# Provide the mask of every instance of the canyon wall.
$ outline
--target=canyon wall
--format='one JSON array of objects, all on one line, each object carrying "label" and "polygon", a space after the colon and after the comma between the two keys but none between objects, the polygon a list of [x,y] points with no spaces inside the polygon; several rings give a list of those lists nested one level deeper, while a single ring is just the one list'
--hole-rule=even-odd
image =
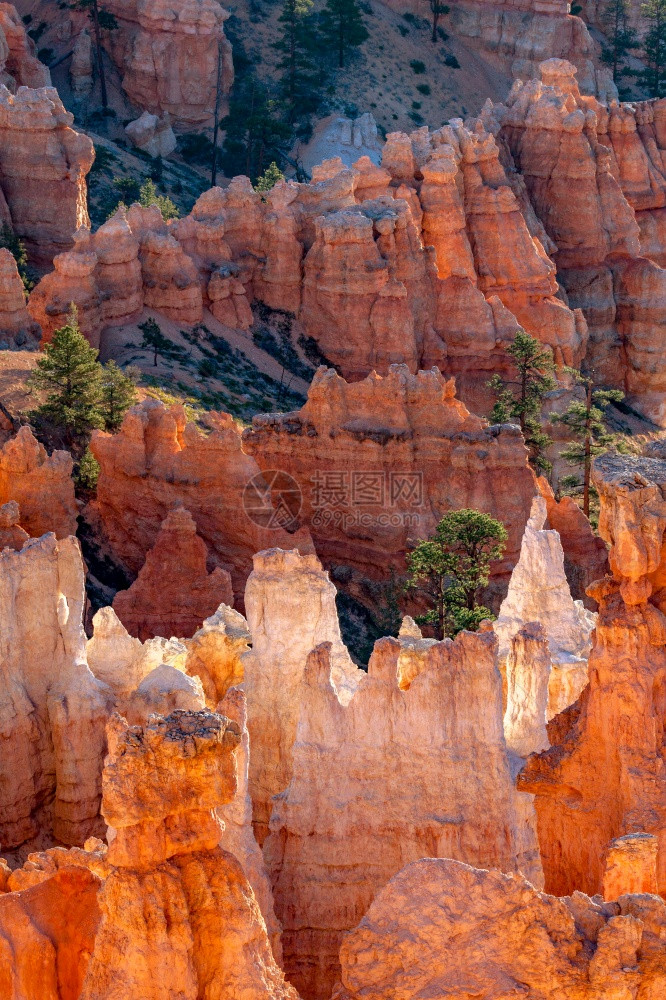
[{"label": "canyon wall", "polygon": [[100,831],[99,808],[101,789],[101,767],[105,744],[104,726],[114,700],[110,689],[90,673],[85,656],[85,637],[82,625],[84,601],[84,569],[77,541],[70,537],[58,542],[52,533],[25,543],[20,552],[7,548],[0,555],[0,669],[3,678],[0,702],[0,727],[4,744],[13,750],[0,759],[0,842],[5,849],[17,847],[43,833],[65,843],[83,843],[87,836]]},{"label": "canyon wall", "polygon": [[86,177],[93,163],[94,153],[92,140],[72,128],[73,116],[66,111],[55,89],[50,87],[32,89],[22,86],[14,95],[0,83],[0,218],[10,223],[16,235],[23,240],[33,260],[40,264],[50,264],[54,256],[71,247],[73,233],[81,226],[90,226],[87,208]]},{"label": "canyon wall", "polygon": [[118,29],[104,33],[104,45],[120,72],[123,88],[133,105],[157,114],[167,111],[177,125],[192,128],[212,124],[218,74],[218,59],[220,70],[220,94],[227,95],[234,79],[231,45],[224,35],[224,22],[230,14],[214,0],[187,0],[174,9],[163,0],[107,0],[105,9],[114,15],[118,23]]},{"label": "canyon wall", "polygon": [[610,574],[591,589],[600,608],[589,661],[589,685],[577,703],[549,723],[550,750],[530,758],[519,777],[519,787],[535,793],[539,836],[547,890],[563,895],[577,889],[592,894],[602,891],[605,846],[614,838],[631,833],[652,833],[658,838],[657,881],[659,892],[666,891],[666,788],[663,772],[664,691],[666,687],[666,645],[664,539],[666,531],[666,461],[609,454],[595,460],[594,478],[601,500],[600,532],[610,544]]},{"label": "canyon wall", "polygon": [[348,383],[331,369],[320,368],[313,379],[305,406],[294,413],[258,415],[243,435],[243,447],[263,469],[281,469],[293,477],[303,497],[300,521],[310,529],[317,552],[326,567],[346,566],[372,578],[386,578],[391,568],[398,574],[405,571],[404,556],[410,541],[430,536],[444,512],[464,507],[482,509],[504,523],[509,535],[503,559],[492,568],[497,589],[516,563],[535,487],[522,438],[513,425],[492,426],[472,413],[456,398],[454,380],[447,380],[436,370],[411,373],[405,365],[395,366],[383,377],[373,374],[360,382]]},{"label": "canyon wall", "polygon": [[240,431],[229,414],[207,413],[208,434],[202,433],[194,423],[188,423],[182,406],[168,407],[156,400],[148,400],[130,409],[117,435],[94,432],[90,448],[101,466],[95,505],[107,541],[115,559],[133,574],[138,573],[157,538],[163,521],[174,507],[184,505],[193,517],[198,535],[206,544],[208,562],[230,572],[235,596],[241,603],[254,552],[281,543],[292,548],[295,540],[284,531],[263,528],[244,513],[243,494],[247,485],[260,471],[254,459],[242,451]]},{"label": "canyon wall", "polygon": [[351,699],[340,700],[331,682],[331,645],[317,646],[308,659],[300,699],[302,705],[293,752],[293,775],[287,790],[275,798],[264,852],[273,882],[276,911],[282,924],[285,972],[307,1000],[326,1000],[339,973],[338,951],[346,933],[363,915],[377,893],[406,863],[421,857],[454,857],[472,864],[509,871],[525,870],[538,884],[540,867],[529,798],[515,793],[503,734],[501,678],[496,663],[496,639],[489,630],[430,645],[421,653],[418,673],[399,682],[400,639],[382,639],[377,643],[366,674],[361,670]]},{"label": "canyon wall", "polygon": [[6,441],[0,450],[0,503],[17,502],[20,508],[20,524],[29,535],[36,537],[51,531],[60,539],[77,533],[77,509],[72,476],[73,462],[71,454],[66,451],[53,451],[49,457],[43,445],[39,443],[28,426],[22,426],[15,436]]}]

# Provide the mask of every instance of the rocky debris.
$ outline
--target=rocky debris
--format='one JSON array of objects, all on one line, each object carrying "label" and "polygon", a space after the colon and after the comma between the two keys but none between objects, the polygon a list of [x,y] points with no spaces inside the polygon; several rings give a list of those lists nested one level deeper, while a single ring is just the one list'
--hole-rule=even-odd
[{"label": "rocky debris", "polygon": [[249,765],[249,789],[252,801],[254,828],[260,845],[267,835],[273,797],[287,788],[292,776],[292,754],[303,696],[304,675],[308,653],[321,642],[331,642],[331,677],[343,700],[348,700],[360,673],[352,662],[341,638],[335,602],[336,589],[315,555],[302,555],[297,551],[274,548],[255,554],[254,568],[247,581],[245,603],[253,650],[244,657],[245,690],[251,751]]},{"label": "rocky debris", "polygon": [[197,533],[196,525],[189,511],[180,507],[172,510],[162,524],[158,535],[135,581],[127,591],[118,591],[113,602],[114,609],[130,634],[143,641],[159,636],[191,637],[208,616],[214,613],[221,603],[232,604],[233,598],[230,574],[218,566],[209,574],[206,569],[207,547]]},{"label": "rocky debris", "polygon": [[[514,637],[526,623],[538,622],[542,625],[551,660],[548,687],[548,720],[576,701],[587,682],[587,663],[596,616],[585,609],[580,601],[573,602],[564,570],[564,554],[558,533],[552,529],[544,529],[547,513],[546,501],[539,495],[533,500],[530,517],[526,524],[519,559],[512,573],[507,594],[501,606],[494,628],[499,640],[499,656],[501,665],[506,663]],[[509,703],[509,715],[515,710]]]},{"label": "rocky debris", "polygon": [[175,151],[177,143],[170,121],[169,115],[165,113],[159,117],[145,110],[140,117],[125,127],[125,132],[133,145],[155,157],[166,157]]},{"label": "rocky debris", "polygon": [[576,704],[549,724],[550,750],[530,758],[518,778],[520,788],[535,793],[540,844],[547,889],[564,895],[577,889],[591,893],[602,892],[604,855],[609,841],[634,831],[656,835],[660,842],[657,864],[657,887],[662,893],[666,886],[666,855],[660,844],[666,823],[666,786],[662,772],[663,694],[666,683],[666,622],[664,618],[664,536],[666,532],[666,462],[654,459],[626,457],[609,453],[595,460],[593,474],[601,502],[600,533],[610,545],[611,574],[591,588],[600,608],[589,661],[589,686]]},{"label": "rocky debris", "polygon": [[607,900],[617,899],[628,893],[658,895],[657,882],[657,868],[658,838],[654,835],[639,833],[632,833],[617,838],[610,843],[606,856],[603,884],[603,897]]},{"label": "rocky debris", "polygon": [[192,514],[199,536],[206,543],[210,562],[230,571],[236,604],[242,607],[245,583],[251,569],[253,553],[274,544],[290,547],[301,542],[303,536],[291,536],[279,528],[265,528],[245,514],[242,496],[248,484],[260,471],[256,461],[242,452],[240,431],[230,414],[207,413],[209,434],[203,434],[194,423],[188,423],[182,406],[168,407],[156,400],[147,400],[128,411],[120,431],[113,435],[95,431],[90,448],[101,465],[95,507],[114,558],[134,575],[138,573],[156,540],[162,523],[172,509],[181,504]]},{"label": "rocky debris", "polygon": [[22,85],[14,95],[0,84],[0,184],[15,234],[23,240],[33,259],[40,264],[49,264],[55,255],[72,247],[72,235],[79,226],[88,226],[86,177],[93,163],[94,153],[92,140],[72,128],[73,115],[66,111],[55,89],[50,87],[31,89]]},{"label": "rocky debris", "polygon": [[19,348],[29,348],[37,345],[41,332],[29,315],[26,306],[26,299],[23,284],[14,258],[8,249],[0,246],[0,349]]},{"label": "rocky debris", "polygon": [[107,9],[116,17],[119,28],[105,35],[104,44],[122,77],[122,86],[132,104],[157,115],[166,111],[177,125],[191,127],[212,124],[218,78],[220,73],[220,92],[223,96],[229,93],[234,78],[231,45],[224,35],[224,22],[230,14],[214,0],[187,0],[175,10],[164,0],[108,0]]},{"label": "rocky debris", "polygon": [[0,6],[0,82],[13,92],[19,87],[40,88],[51,86],[49,70],[36,56],[34,42],[28,35],[24,25],[15,7],[11,4],[2,2]]},{"label": "rocky debris", "polygon": [[275,914],[272,890],[261,850],[254,835],[252,823],[252,803],[248,788],[248,768],[250,751],[245,694],[241,687],[231,687],[218,705],[218,711],[238,725],[241,736],[240,746],[236,752],[237,778],[237,792],[229,803],[218,807],[217,812],[224,824],[220,846],[237,858],[252,888],[265,922],[274,957],[278,965],[282,968],[281,927]]},{"label": "rocky debris", "polygon": [[20,525],[20,509],[18,504],[14,501],[9,501],[0,506],[0,551],[6,548],[10,548],[19,551],[30,537],[26,531]]},{"label": "rocky debris", "polygon": [[109,751],[103,777],[103,812],[109,826],[108,861],[112,866],[97,897],[101,917],[80,998],[90,1000],[123,996],[148,996],[164,1000],[177,994],[185,1000],[235,1000],[242,995],[250,1000],[298,1000],[274,962],[261,913],[238,861],[218,847],[221,825],[215,810],[232,799],[236,790],[235,752],[240,740],[239,726],[210,712],[175,712],[167,718],[154,718],[142,727],[131,727],[116,715],[108,726]]},{"label": "rocky debris", "polygon": [[508,425],[488,426],[486,421],[472,414],[456,396],[454,381],[445,379],[436,369],[411,374],[406,365],[393,366],[384,378],[373,373],[361,382],[348,383],[330,369],[320,368],[313,379],[306,404],[296,413],[258,415],[243,435],[243,447],[264,470],[280,469],[292,476],[303,495],[300,521],[311,531],[317,553],[326,567],[350,566],[365,577],[387,579],[391,567],[398,575],[405,571],[404,554],[411,539],[429,537],[446,511],[467,507],[482,509],[504,523],[509,534],[504,559],[494,567],[493,588],[496,594],[516,562],[535,487],[522,439],[516,427]]},{"label": "rocky debris", "polygon": [[379,893],[357,928],[345,938],[341,950],[341,982],[334,994],[335,1000],[390,1000],[421,996],[477,996],[489,1000],[502,1000],[519,988],[526,996],[570,1000],[592,1000],[613,994],[624,997],[657,994],[665,987],[663,929],[666,919],[666,904],[658,896],[624,895],[616,902],[603,902],[578,892],[563,900],[537,891],[521,876],[481,870],[447,859],[423,859],[407,866]]},{"label": "rocky debris", "polygon": [[152,715],[166,716],[177,710],[190,711],[200,711],[206,707],[202,686],[198,678],[193,678],[168,663],[162,663],[145,676],[129,699],[123,713],[130,725],[142,725],[149,721]]},{"label": "rocky debris", "polygon": [[78,95],[86,95],[91,92],[93,85],[93,50],[91,37],[89,31],[84,28],[78,35],[75,41],[70,66],[70,78],[73,92]]},{"label": "rocky debris", "polygon": [[205,620],[191,638],[185,641],[186,653],[185,671],[190,675],[198,677],[202,684],[208,706],[215,707],[226,695],[229,689],[242,684],[244,677],[244,657],[250,646],[251,638],[246,619],[231,607],[221,604],[214,614]]},{"label": "rocky debris", "polygon": [[6,548],[0,555],[0,667],[3,679],[0,701],[0,730],[4,744],[13,750],[0,759],[0,842],[4,848],[16,847],[46,831],[62,843],[79,844],[100,829],[99,813],[101,770],[105,746],[105,724],[114,699],[109,688],[95,678],[87,666],[82,622],[84,603],[84,569],[78,544],[73,537],[57,541],[52,533],[25,543],[19,552]]},{"label": "rocky debris", "polygon": [[491,629],[432,644],[423,659],[423,669],[405,690],[398,686],[399,639],[378,640],[366,674],[360,670],[357,688],[347,706],[340,701],[331,682],[330,644],[319,645],[309,656],[300,694],[301,710],[293,753],[293,773],[288,788],[274,800],[269,836],[263,848],[272,880],[277,914],[282,923],[285,972],[306,1000],[326,1000],[340,972],[338,953],[346,934],[366,912],[374,897],[405,864],[422,857],[445,857],[510,872],[521,869],[539,885],[540,867],[533,824],[528,823],[529,799],[521,809],[513,784],[503,732],[501,679],[496,663],[496,640]]},{"label": "rocky debris", "polygon": [[71,455],[65,451],[54,451],[49,457],[43,445],[36,440],[29,426],[23,425],[15,436],[9,439],[0,450],[0,504],[15,500],[19,504],[21,515],[21,526],[30,536],[37,537],[52,530],[59,539],[77,533],[77,512],[72,475],[73,462]]}]

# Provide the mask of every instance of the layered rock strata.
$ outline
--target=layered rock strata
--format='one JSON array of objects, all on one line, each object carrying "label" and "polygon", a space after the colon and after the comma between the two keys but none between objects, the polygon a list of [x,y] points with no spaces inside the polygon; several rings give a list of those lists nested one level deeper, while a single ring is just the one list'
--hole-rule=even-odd
[{"label": "layered rock strata", "polygon": [[666,889],[666,852],[664,843],[666,790],[663,774],[663,693],[666,683],[666,620],[664,616],[664,538],[666,531],[666,461],[609,454],[595,460],[594,478],[601,500],[600,533],[610,544],[611,574],[591,588],[600,608],[589,661],[589,686],[576,704],[551,722],[549,730],[551,749],[529,759],[519,778],[519,787],[535,793],[540,844],[547,889],[562,894],[578,889],[592,893],[603,891],[603,857],[610,840],[634,832],[653,834],[658,838],[657,885],[660,892]]},{"label": "layered rock strata", "polygon": [[237,860],[218,847],[221,829],[215,809],[231,799],[237,790],[234,753],[240,740],[238,726],[208,712],[176,712],[167,718],[154,718],[144,727],[130,727],[116,715],[109,726],[109,755],[105,763],[102,808],[109,827],[108,860],[112,867],[97,898],[101,917],[80,1000],[99,1000],[121,996],[150,996],[162,1000],[178,995],[187,1000],[236,1000],[241,995],[251,1000],[298,1000],[275,963],[257,902]]},{"label": "layered rock strata", "polygon": [[387,576],[391,567],[398,574],[405,571],[404,554],[413,540],[430,536],[444,512],[465,507],[482,509],[504,523],[509,535],[503,560],[494,566],[495,591],[517,561],[520,543],[535,488],[521,436],[513,425],[491,426],[471,413],[455,396],[455,384],[435,370],[411,374],[406,365],[392,366],[384,378],[373,373],[361,382],[348,383],[330,369],[320,368],[313,379],[305,406],[298,412],[257,416],[243,435],[243,447],[263,469],[281,469],[294,479],[302,496],[301,522],[310,529],[317,552],[326,567],[349,566],[368,577]]},{"label": "layered rock strata", "polygon": [[54,451],[49,457],[43,445],[38,442],[28,426],[22,426],[16,435],[8,440],[0,450],[0,503],[14,501],[19,504],[21,516],[21,527],[34,538],[52,530],[59,539],[75,534],[77,526],[77,511],[72,474],[73,463],[71,455],[65,451]]},{"label": "layered rock strata", "polygon": [[132,574],[138,573],[157,538],[162,523],[172,509],[181,503],[191,513],[199,536],[206,545],[210,563],[230,572],[235,597],[242,605],[245,583],[251,569],[252,554],[272,544],[295,544],[284,530],[263,527],[244,512],[243,492],[260,470],[255,460],[242,451],[240,433],[230,414],[207,414],[208,434],[201,433],[194,423],[188,423],[182,406],[170,407],[151,399],[132,408],[126,416],[119,432],[113,435],[94,432],[90,447],[100,465],[96,505],[106,539],[115,558]]},{"label": "layered rock strata", "polygon": [[11,253],[5,248],[0,248],[0,349],[35,347],[39,339],[40,331],[29,315],[26,306],[26,300],[24,288],[16,263]]},{"label": "layered rock strata", "polygon": [[[555,246],[551,254],[570,305],[583,310],[590,332],[587,360],[600,382],[621,387],[649,418],[660,424],[665,421],[662,349],[658,332],[663,322],[663,304],[666,299],[666,272],[662,269],[661,216],[666,199],[666,177],[660,152],[659,123],[662,113],[660,101],[641,106],[607,104],[581,95],[575,79],[575,67],[563,60],[551,59],[541,64],[541,79],[515,85],[506,104],[496,106],[481,117],[490,128],[491,119],[511,162],[522,178],[532,207]],[[578,193],[575,206],[568,194],[574,184]]]},{"label": "layered rock strata", "polygon": [[80,226],[88,226],[86,177],[95,158],[91,139],[72,128],[73,116],[66,111],[55,89],[48,87],[33,90],[22,85],[14,95],[0,84],[0,207],[6,204],[10,223],[16,235],[22,239],[34,260],[41,264],[49,264],[55,255],[72,247],[72,233]]},{"label": "layered rock strata", "polygon": [[251,750],[249,766],[249,789],[252,800],[254,828],[260,845],[267,835],[273,797],[287,788],[293,773],[293,750],[302,703],[305,696],[304,677],[308,653],[321,642],[331,643],[330,669],[333,682],[342,699],[347,701],[359,675],[342,641],[335,603],[336,590],[315,555],[302,555],[296,550],[285,551],[275,548],[257,554],[254,558],[254,568],[247,581],[245,603],[253,650],[244,656],[244,679]]},{"label": "layered rock strata", "polygon": [[616,902],[602,902],[577,892],[563,900],[537,891],[523,877],[476,869],[452,860],[424,859],[409,865],[379,894],[357,928],[344,941],[341,950],[341,982],[334,994],[335,1000],[396,1000],[410,996],[477,996],[489,1000],[501,1000],[517,990],[530,997],[547,997],[559,1000],[596,1000],[601,997],[631,997],[659,995],[666,987],[663,934],[666,917],[665,902],[657,896],[623,894]]},{"label": "layered rock strata", "polygon": [[339,974],[338,953],[346,933],[366,911],[376,895],[407,862],[423,857],[445,857],[511,872],[522,868],[538,885],[540,872],[536,841],[528,820],[529,800],[522,806],[514,789],[502,727],[501,679],[496,663],[496,639],[490,630],[434,644],[422,653],[420,674],[397,683],[401,640],[383,639],[377,643],[366,674],[360,670],[357,688],[347,706],[340,701],[331,682],[330,645],[317,646],[308,659],[301,695],[302,708],[293,753],[293,775],[288,789],[275,799],[264,852],[273,882],[276,910],[282,925],[285,972],[306,999],[327,998]]},{"label": "layered rock strata", "polygon": [[234,79],[231,45],[224,35],[224,22],[230,14],[214,0],[188,0],[174,10],[163,0],[108,0],[107,8],[116,18],[119,28],[105,34],[104,45],[118,68],[122,78],[122,86],[132,104],[155,114],[166,112],[181,126],[190,127],[212,124],[217,88],[222,96],[228,94]]},{"label": "layered rock strata", "polygon": [[233,596],[230,574],[218,566],[209,574],[206,568],[207,549],[204,541],[198,536],[192,515],[183,508],[176,508],[168,514],[137,578],[128,590],[117,592],[113,602],[114,609],[130,634],[143,641],[158,636],[190,637],[222,603],[232,604]]},{"label": "layered rock strata", "polygon": [[0,6],[0,82],[13,92],[19,87],[39,88],[50,87],[51,83],[49,69],[35,56],[35,44],[28,35],[24,24],[15,7],[11,4],[2,2]]},{"label": "layered rock strata", "polygon": [[82,621],[85,595],[83,562],[75,538],[58,541],[52,533],[25,543],[19,552],[6,548],[0,555],[0,669],[3,679],[0,700],[0,729],[4,746],[12,749],[0,757],[0,842],[4,848],[14,848],[42,833],[65,843],[81,843],[98,830],[102,761],[105,745],[105,723],[114,700],[110,689],[95,678],[87,666]]}]

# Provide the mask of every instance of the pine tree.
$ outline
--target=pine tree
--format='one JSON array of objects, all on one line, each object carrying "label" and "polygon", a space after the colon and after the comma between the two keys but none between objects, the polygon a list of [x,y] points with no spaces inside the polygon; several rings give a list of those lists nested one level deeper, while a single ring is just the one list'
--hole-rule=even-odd
[{"label": "pine tree", "polygon": [[553,440],[542,430],[541,407],[546,394],[557,386],[553,374],[555,367],[550,349],[544,349],[542,344],[523,330],[519,330],[512,345],[507,349],[517,373],[516,380],[505,381],[496,373],[488,384],[496,396],[496,401],[490,416],[491,423],[502,423],[517,419],[529,450],[531,463],[541,471],[549,471],[550,465],[542,453]]},{"label": "pine tree", "polygon": [[118,429],[126,412],[136,402],[136,384],[138,376],[138,370],[131,368],[123,370],[112,359],[103,366],[101,384],[101,410],[106,430],[113,431]]},{"label": "pine tree", "polygon": [[638,42],[634,31],[629,27],[628,18],[630,10],[629,0],[608,0],[602,10],[601,19],[608,37],[608,45],[602,47],[602,61],[612,68],[613,79],[617,84],[620,74],[620,68],[630,49],[637,47]]},{"label": "pine tree", "polygon": [[644,38],[644,56],[648,67],[639,81],[646,87],[652,97],[659,98],[666,95],[666,80],[665,76],[666,60],[666,0],[648,0],[640,6],[643,16],[650,26]]},{"label": "pine tree", "polygon": [[141,347],[145,349],[149,349],[153,351],[153,363],[156,368],[159,354],[167,358],[172,351],[173,345],[162,333],[159,325],[154,319],[150,318],[138,326],[143,335]]},{"label": "pine tree", "polygon": [[282,12],[278,20],[281,26],[278,39],[275,43],[275,48],[282,54],[277,66],[282,72],[281,87],[287,106],[289,122],[293,124],[298,117],[316,109],[318,102],[313,55],[316,43],[316,34],[313,13],[313,0],[284,0]]},{"label": "pine tree", "polygon": [[79,330],[76,311],[72,308],[66,325],[55,332],[51,342],[46,345],[43,356],[38,362],[29,382],[30,389],[47,392],[46,399],[35,411],[36,416],[65,431],[67,443],[72,446],[77,438],[85,435],[95,428],[102,428],[105,422],[100,408],[101,398],[101,366],[97,359],[97,350],[91,347]]},{"label": "pine tree", "polygon": [[227,174],[243,173],[254,181],[263,174],[267,165],[274,161],[280,166],[284,161],[284,155],[293,143],[292,127],[284,120],[285,105],[271,94],[265,86],[252,77],[232,92],[229,114],[220,124],[225,130],[223,165]]},{"label": "pine tree", "polygon": [[98,0],[71,0],[69,5],[72,9],[86,12],[92,24],[95,43],[96,58],[101,91],[102,105],[105,111],[108,107],[108,100],[101,39],[101,30],[109,31],[118,29],[118,23],[114,15],[103,7]]},{"label": "pine tree", "polygon": [[360,6],[357,0],[326,0],[320,19],[320,28],[323,40],[332,51],[336,52],[338,65],[342,69],[345,64],[345,58],[351,48],[358,47],[369,37]]},{"label": "pine tree", "polygon": [[265,171],[258,179],[254,187],[257,192],[263,193],[271,190],[277,182],[284,179],[284,175],[274,160]]},{"label": "pine tree", "polygon": [[448,14],[450,9],[449,6],[441,2],[441,0],[429,0],[429,3],[432,15],[432,26],[431,39],[432,43],[437,43],[437,34],[438,24],[440,16]]},{"label": "pine tree", "polygon": [[153,180],[149,178],[145,180],[140,189],[139,196],[139,204],[143,207],[149,207],[156,204],[159,209],[165,222],[166,221],[179,218],[180,213],[177,207],[169,197],[159,193]]},{"label": "pine tree", "polygon": [[592,458],[608,450],[615,440],[615,436],[608,431],[606,424],[606,410],[611,403],[621,401],[624,395],[620,390],[595,389],[593,378],[571,369],[566,369],[585,390],[585,400],[572,400],[566,411],[561,414],[551,414],[551,420],[565,425],[574,439],[559,454],[572,465],[583,466],[583,510],[586,516],[590,516],[591,472]]},{"label": "pine tree", "polygon": [[417,618],[418,622],[433,626],[438,639],[456,634],[463,629],[475,630],[483,619],[494,617],[489,609],[478,603],[481,589],[488,584],[491,564],[502,557],[508,533],[503,524],[489,515],[471,508],[448,512],[440,521],[433,537],[419,543],[407,558],[410,575],[408,586],[412,588],[418,587],[432,606],[426,614]]}]

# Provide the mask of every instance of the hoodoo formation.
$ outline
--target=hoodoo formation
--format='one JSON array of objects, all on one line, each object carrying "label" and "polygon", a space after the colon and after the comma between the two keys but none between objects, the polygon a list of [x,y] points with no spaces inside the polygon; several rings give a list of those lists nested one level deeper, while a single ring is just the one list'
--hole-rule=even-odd
[{"label": "hoodoo formation", "polygon": [[666,1],[600,0],[571,5],[562,0],[366,0],[155,0],[0,0],[0,1000],[666,1000]]}]

